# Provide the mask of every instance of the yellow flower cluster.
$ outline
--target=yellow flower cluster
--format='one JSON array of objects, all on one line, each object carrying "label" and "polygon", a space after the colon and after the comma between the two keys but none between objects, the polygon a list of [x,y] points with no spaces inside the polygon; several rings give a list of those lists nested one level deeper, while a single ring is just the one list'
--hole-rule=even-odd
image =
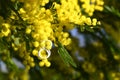
[{"label": "yellow flower cluster", "polygon": [[89,73],[94,73],[96,71],[96,67],[91,63],[89,62],[85,62],[82,66],[85,71]]},{"label": "yellow flower cluster", "polygon": [[103,9],[104,1],[102,0],[80,0],[83,4],[82,3],[82,7],[86,13],[90,16],[92,16],[94,11],[97,10],[102,11]]},{"label": "yellow flower cluster", "polygon": [[[68,29],[69,30],[74,29],[75,25],[85,26],[83,25],[95,26],[100,22],[95,18],[91,19],[91,18],[87,16],[82,12],[82,8],[86,10],[84,11],[90,15],[93,14],[94,10],[102,10],[103,1],[101,0],[81,0],[83,3],[81,8],[78,2],[80,1],[76,0],[60,0],[60,3],[50,1],[53,3],[51,7],[48,10],[45,6],[47,5],[45,4],[49,4],[49,0],[17,0],[20,2],[24,4],[18,11],[19,15],[23,21],[28,23],[25,26],[23,22],[22,25],[16,24],[10,20],[9,23],[1,22],[3,23],[0,22],[0,26],[2,26],[2,28],[0,31],[0,36],[3,37],[11,37],[11,40],[9,40],[11,45],[11,46],[17,55],[23,59],[23,63],[25,64],[28,69],[35,66],[34,57],[36,57],[39,59],[40,59],[39,65],[48,67],[52,64],[48,61],[49,56],[51,55],[51,51],[53,44],[57,45],[57,41],[59,41],[62,45],[66,46],[70,44],[71,40],[69,37]],[[16,16],[19,16],[12,11],[10,18],[10,19],[15,20],[19,20],[19,17]],[[0,21],[2,20],[1,16],[0,18]],[[30,49],[27,48],[29,45]],[[89,2],[89,6],[88,4]],[[21,33],[20,31],[21,29]]]},{"label": "yellow flower cluster", "polygon": [[[82,13],[82,9],[80,7],[78,3],[78,0],[73,0],[75,1],[71,0],[61,0],[61,6],[60,4],[54,3],[54,8],[56,9],[56,13],[58,17],[58,21],[62,24],[64,23],[68,25],[64,25],[67,27],[71,27],[73,26],[68,26],[72,23],[79,25],[85,25],[83,24],[92,25],[96,25],[97,24],[97,20],[96,19],[92,19],[91,21],[91,18],[86,16]],[[91,8],[89,9],[94,9],[94,8],[87,6],[85,6],[86,9]],[[91,6],[90,1],[86,0],[82,0],[85,2],[89,2],[89,6],[90,4]],[[90,13],[91,14],[88,10],[87,13],[89,14]],[[92,15],[93,13],[95,11],[92,11]]]},{"label": "yellow flower cluster", "polygon": [[2,24],[1,37],[6,36],[7,37],[9,35],[10,31],[10,24],[6,23],[4,23]]},{"label": "yellow flower cluster", "polygon": [[[8,76],[8,80],[12,80],[16,79],[23,80],[29,80],[30,78],[29,73],[28,75],[29,71],[30,70],[24,69],[26,70],[21,70],[23,71],[19,72],[19,74],[15,71],[13,71],[9,72]],[[17,75],[16,76],[16,74],[17,74]]]},{"label": "yellow flower cluster", "polygon": [[[34,47],[32,51],[32,55],[38,57],[38,59],[42,60],[40,62],[40,66],[44,66],[45,63],[45,66],[49,67],[50,66],[50,62],[46,59],[50,56],[51,53],[50,50],[52,47],[53,30],[51,24],[51,23],[53,19],[51,11],[48,9],[43,8],[45,7],[41,7],[39,6],[44,6],[45,4],[49,2],[49,0],[34,0],[36,1],[29,0],[25,0],[27,1],[20,1],[25,3],[24,4],[23,8],[20,9],[19,12],[23,20],[24,20],[28,21],[30,25],[26,27],[26,31],[25,32],[26,34],[31,36],[32,38],[31,42],[33,47]],[[31,61],[29,60],[28,59],[26,63],[25,61],[26,64],[28,62],[29,63],[28,61]],[[33,64],[30,65],[34,66],[34,61]],[[30,58],[30,55],[29,56]]]},{"label": "yellow flower cluster", "polygon": [[111,71],[109,74],[110,75],[112,80],[119,80],[120,79],[119,75],[120,77],[120,72]]}]

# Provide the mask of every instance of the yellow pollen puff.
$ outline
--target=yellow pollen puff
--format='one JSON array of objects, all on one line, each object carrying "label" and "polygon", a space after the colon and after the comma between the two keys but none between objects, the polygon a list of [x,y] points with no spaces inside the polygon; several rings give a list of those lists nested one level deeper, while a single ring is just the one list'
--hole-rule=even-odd
[{"label": "yellow pollen puff", "polygon": [[88,13],[90,17],[91,16],[94,14],[91,12]]},{"label": "yellow pollen puff", "polygon": [[41,48],[45,47],[45,42],[44,41],[40,43],[40,47],[43,47]]},{"label": "yellow pollen puff", "polygon": [[5,31],[2,30],[1,32],[2,32],[4,36],[8,36],[10,32],[10,30],[8,29]]},{"label": "yellow pollen puff", "polygon": [[3,23],[2,25],[3,27],[10,28],[10,24],[7,23]]},{"label": "yellow pollen puff", "polygon": [[38,38],[39,40],[39,34],[38,33],[34,33],[33,32],[32,37],[37,40]]},{"label": "yellow pollen puff", "polygon": [[31,67],[34,67],[35,65],[34,61],[33,63],[32,61],[30,64]]},{"label": "yellow pollen puff", "polygon": [[46,49],[50,50],[52,47],[53,46],[48,45],[47,44]]},{"label": "yellow pollen puff", "polygon": [[51,15],[51,11],[48,9],[47,8],[46,13],[47,15]]},{"label": "yellow pollen puff", "polygon": [[30,28],[26,28],[26,34],[30,34],[31,33],[31,29]]},{"label": "yellow pollen puff", "polygon": [[99,21],[96,22],[98,23],[96,24],[101,25],[101,22]]},{"label": "yellow pollen puff", "polygon": [[63,33],[63,37],[69,37],[69,34],[67,33]]},{"label": "yellow pollen puff", "polygon": [[43,67],[45,63],[42,61],[40,63],[39,61],[39,66],[42,67]]},{"label": "yellow pollen puff", "polygon": [[43,59],[43,60],[39,62],[39,66],[41,67],[46,66],[46,67],[50,67],[51,63],[46,59]]},{"label": "yellow pollen puff", "polygon": [[30,66],[28,65],[26,65],[26,70],[29,70],[30,68]]},{"label": "yellow pollen puff", "polygon": [[25,11],[26,10],[31,8],[31,5],[29,3],[25,3],[24,6]]},{"label": "yellow pollen puff", "polygon": [[115,54],[114,57],[115,60],[119,60],[120,58],[120,56]]},{"label": "yellow pollen puff", "polygon": [[16,47],[14,47],[14,50],[17,51],[19,49]]},{"label": "yellow pollen puff", "polygon": [[11,15],[10,17],[11,19],[15,19],[15,16]]},{"label": "yellow pollen puff", "polygon": [[96,26],[97,21],[98,20],[94,18],[93,20],[92,18],[92,25],[95,26]]},{"label": "yellow pollen puff", "polygon": [[61,8],[60,7],[60,5],[55,2],[52,4],[54,4],[54,8],[57,9]]},{"label": "yellow pollen puff", "polygon": [[114,73],[113,71],[111,74],[112,77],[115,77],[116,75],[115,71]]},{"label": "yellow pollen puff", "polygon": [[19,11],[20,15],[21,14],[27,13],[26,12],[22,7]]},{"label": "yellow pollen puff", "polygon": [[27,54],[24,58],[27,60],[30,60],[31,57],[28,55]]},{"label": "yellow pollen puff", "polygon": [[37,41],[33,42],[34,47],[39,47],[39,43],[40,42]]},{"label": "yellow pollen puff", "polygon": [[52,47],[52,42],[48,40],[48,41],[45,42],[45,46],[46,44],[45,48],[47,46]]},{"label": "yellow pollen puff", "polygon": [[33,55],[36,56],[38,55],[38,50],[34,49],[32,52]]},{"label": "yellow pollen puff", "polygon": [[95,6],[95,9],[101,11],[103,10],[103,7],[101,6]]},{"label": "yellow pollen puff", "polygon": [[86,24],[91,25],[91,19],[89,18],[86,19]]},{"label": "yellow pollen puff", "polygon": [[42,50],[40,54],[40,57],[45,58],[47,57],[47,52],[44,50]]},{"label": "yellow pollen puff", "polygon": [[15,47],[15,45],[16,44],[12,43],[12,47]]},{"label": "yellow pollen puff", "polygon": [[81,20],[84,21],[86,20],[86,18],[83,14],[83,16],[81,16]]},{"label": "yellow pollen puff", "polygon": [[51,65],[51,63],[50,62],[46,62],[45,65],[46,67],[50,67]]},{"label": "yellow pollen puff", "polygon": [[72,41],[69,37],[67,40],[67,45],[69,45]]},{"label": "yellow pollen puff", "polygon": [[45,8],[43,6],[40,10],[41,12],[45,12]]},{"label": "yellow pollen puff", "polygon": [[103,72],[100,72],[100,78],[104,78],[104,76]]},{"label": "yellow pollen puff", "polygon": [[41,6],[45,6],[45,4],[46,4],[50,1],[48,0],[41,0]]},{"label": "yellow pollen puff", "polygon": [[34,60],[33,56],[32,58],[31,56],[30,61],[33,62]]}]

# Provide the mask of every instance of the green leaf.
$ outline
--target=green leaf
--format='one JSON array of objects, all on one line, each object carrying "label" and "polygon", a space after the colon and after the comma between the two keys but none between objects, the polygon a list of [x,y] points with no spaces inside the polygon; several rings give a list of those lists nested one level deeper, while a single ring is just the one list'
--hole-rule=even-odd
[{"label": "green leaf", "polygon": [[109,12],[119,17],[120,17],[120,12],[117,8],[116,10],[113,6],[109,7],[111,6],[105,6],[105,11]]},{"label": "green leaf", "polygon": [[70,56],[68,52],[61,43],[58,42],[58,53],[66,65],[69,65],[67,66],[71,65],[75,67],[77,67],[71,56]]}]

